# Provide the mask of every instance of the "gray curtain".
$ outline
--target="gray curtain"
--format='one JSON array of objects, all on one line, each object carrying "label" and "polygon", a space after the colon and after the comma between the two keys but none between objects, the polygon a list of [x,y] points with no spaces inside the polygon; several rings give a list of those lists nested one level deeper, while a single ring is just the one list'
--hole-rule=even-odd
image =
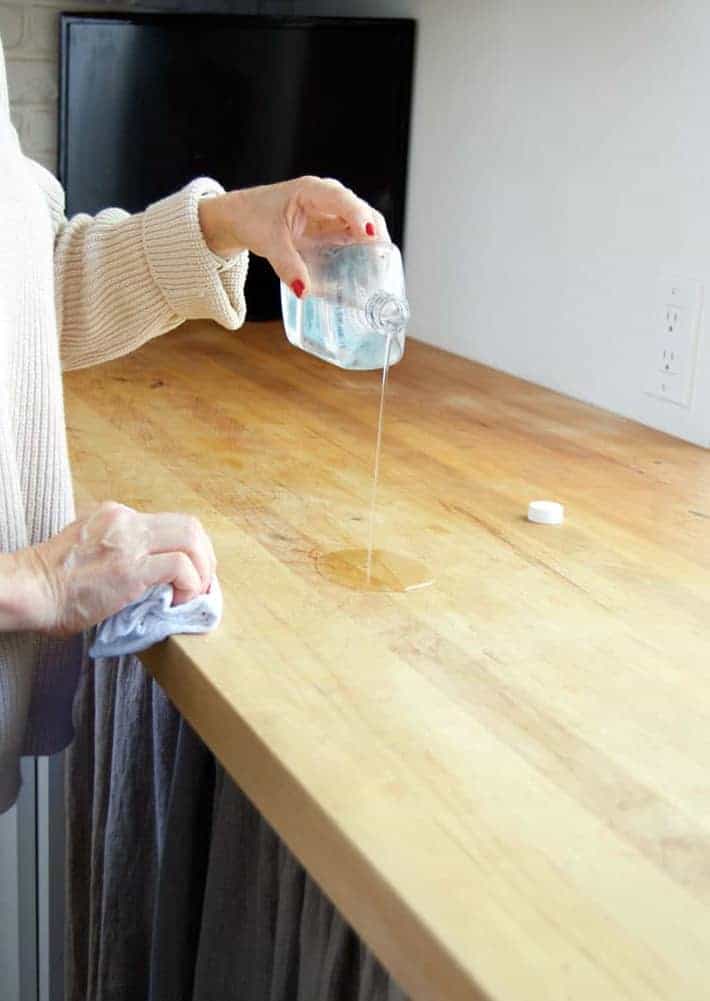
[{"label": "gray curtain", "polygon": [[135,657],[85,662],[75,708],[76,738],[67,756],[68,912],[66,950],[66,1001],[407,1001],[402,992],[176,710]]}]

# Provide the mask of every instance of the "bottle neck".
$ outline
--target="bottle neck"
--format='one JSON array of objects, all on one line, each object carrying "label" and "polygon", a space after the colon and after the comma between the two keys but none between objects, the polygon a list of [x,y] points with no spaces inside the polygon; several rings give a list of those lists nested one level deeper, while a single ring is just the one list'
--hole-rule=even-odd
[{"label": "bottle neck", "polygon": [[396,335],[405,328],[409,318],[409,308],[406,299],[398,297],[387,292],[381,290],[374,293],[365,304],[365,316],[370,327],[386,335]]}]

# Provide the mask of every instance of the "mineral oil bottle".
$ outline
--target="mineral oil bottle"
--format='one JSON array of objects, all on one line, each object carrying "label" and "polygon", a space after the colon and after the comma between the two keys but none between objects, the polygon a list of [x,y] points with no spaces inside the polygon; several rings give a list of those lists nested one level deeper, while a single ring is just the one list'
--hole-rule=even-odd
[{"label": "mineral oil bottle", "polygon": [[387,343],[391,340],[389,364],[399,361],[404,351],[405,329],[409,317],[400,252],[394,244],[385,241],[342,245],[322,244],[301,252],[309,271],[311,285],[309,294],[300,301],[286,285],[281,284],[281,299],[284,324],[289,341],[304,350],[344,369],[371,370],[385,366]]}]

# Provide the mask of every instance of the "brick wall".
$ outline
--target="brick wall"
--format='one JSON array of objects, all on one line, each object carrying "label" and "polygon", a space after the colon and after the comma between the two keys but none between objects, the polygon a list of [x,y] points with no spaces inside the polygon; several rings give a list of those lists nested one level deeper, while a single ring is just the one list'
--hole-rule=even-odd
[{"label": "brick wall", "polygon": [[257,0],[251,3],[240,0],[154,0],[149,4],[126,0],[113,0],[109,3],[85,3],[75,0],[20,0],[12,2],[0,1],[0,33],[5,51],[12,118],[19,134],[24,151],[54,172],[57,164],[58,78],[59,11],[136,10],[187,11],[250,13],[289,13],[295,9],[294,3],[287,0]]},{"label": "brick wall", "polygon": [[58,77],[57,66],[58,12],[60,4],[55,7],[37,3],[2,3],[0,5],[0,33],[5,51],[12,118],[20,136],[24,150],[54,171],[56,164],[56,133]]}]

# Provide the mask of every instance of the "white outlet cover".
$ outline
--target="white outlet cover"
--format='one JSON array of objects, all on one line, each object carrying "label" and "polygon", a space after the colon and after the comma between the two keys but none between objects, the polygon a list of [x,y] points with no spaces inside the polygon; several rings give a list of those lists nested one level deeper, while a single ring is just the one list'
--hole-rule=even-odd
[{"label": "white outlet cover", "polygon": [[[654,326],[648,375],[646,381],[646,393],[671,404],[687,408],[691,406],[696,372],[700,323],[703,300],[703,287],[701,283],[691,279],[666,278],[659,282],[654,319]],[[679,326],[677,333],[669,334],[666,325],[667,310],[674,307],[679,311]],[[672,367],[676,370],[670,373],[665,368],[664,361],[670,350],[679,361]]]}]

